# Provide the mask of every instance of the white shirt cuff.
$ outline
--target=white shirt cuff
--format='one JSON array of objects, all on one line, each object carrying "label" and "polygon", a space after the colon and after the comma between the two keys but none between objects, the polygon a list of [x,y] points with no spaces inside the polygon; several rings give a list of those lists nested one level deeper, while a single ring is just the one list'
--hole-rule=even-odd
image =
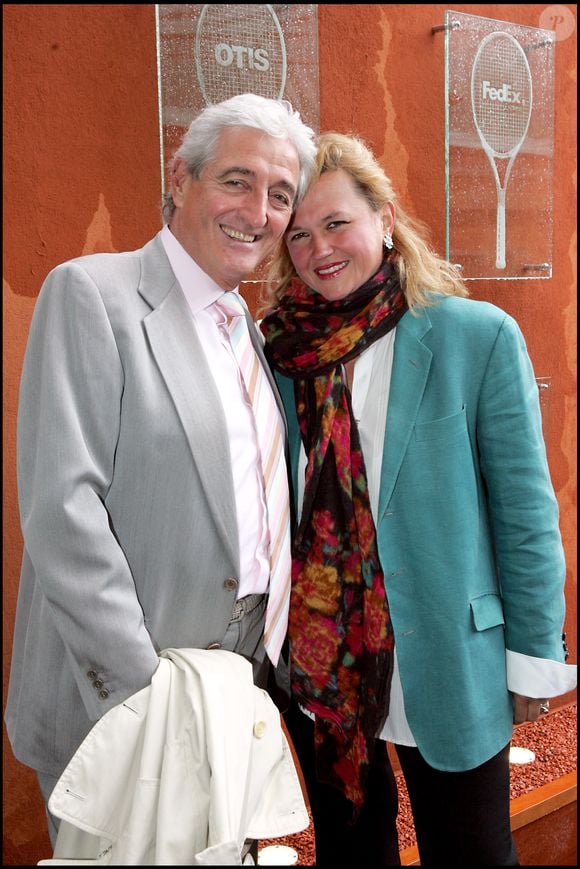
[{"label": "white shirt cuff", "polygon": [[557,661],[530,656],[508,650],[506,650],[507,684],[510,691],[523,696],[535,698],[551,698],[565,693],[574,689],[577,683],[577,664],[568,665]]}]

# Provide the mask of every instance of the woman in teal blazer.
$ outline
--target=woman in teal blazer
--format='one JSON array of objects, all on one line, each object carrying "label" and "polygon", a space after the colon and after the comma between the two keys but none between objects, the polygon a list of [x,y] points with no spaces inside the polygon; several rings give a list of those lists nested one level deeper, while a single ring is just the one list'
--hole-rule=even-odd
[{"label": "woman in teal blazer", "polygon": [[556,501],[547,465],[536,382],[522,334],[513,318],[491,304],[471,300],[454,270],[430,251],[417,226],[396,203],[390,182],[365,145],[353,138],[328,133],[319,139],[318,171],[286,234],[286,248],[273,267],[281,281],[262,328],[288,416],[291,465],[297,511],[289,634],[293,704],[286,717],[307,782],[315,826],[318,866],[351,859],[383,866],[399,864],[396,836],[396,785],[381,738],[395,743],[410,795],[422,864],[517,865],[509,818],[509,746],[514,722],[533,721],[548,708],[547,698],[563,693],[575,685],[575,668],[565,666],[562,640],[565,568]]}]

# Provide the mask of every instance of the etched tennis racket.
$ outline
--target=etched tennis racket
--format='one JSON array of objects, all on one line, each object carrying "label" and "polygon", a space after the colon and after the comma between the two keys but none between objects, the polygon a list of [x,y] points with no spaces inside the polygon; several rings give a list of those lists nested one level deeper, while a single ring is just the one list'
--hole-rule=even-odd
[{"label": "etched tennis racket", "polygon": [[[480,43],[473,63],[471,79],[471,97],[474,122],[483,148],[492,168],[497,194],[496,245],[496,269],[506,268],[506,222],[505,211],[507,186],[514,161],[527,135],[532,109],[532,79],[529,64],[523,49],[514,37],[504,32],[494,32],[485,37]],[[503,184],[500,179],[500,167],[496,160],[508,161],[503,174]]]},{"label": "etched tennis racket", "polygon": [[205,4],[201,11],[196,30],[195,58],[198,79],[204,100],[208,104],[216,103],[238,94],[250,92],[275,99],[282,98],[286,82],[287,64],[284,36],[276,13],[270,4]]}]

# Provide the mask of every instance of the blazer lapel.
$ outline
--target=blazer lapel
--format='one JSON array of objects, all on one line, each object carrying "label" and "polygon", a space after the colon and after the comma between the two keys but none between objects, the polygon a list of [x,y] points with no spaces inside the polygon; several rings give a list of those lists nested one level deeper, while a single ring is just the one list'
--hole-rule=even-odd
[{"label": "blazer lapel", "polygon": [[380,521],[390,501],[424,393],[433,354],[422,342],[423,335],[431,329],[431,322],[424,308],[418,317],[407,312],[397,326],[384,442],[379,501],[378,516]]},{"label": "blazer lapel", "polygon": [[230,470],[227,428],[223,407],[204,353],[193,324],[185,296],[171,269],[162,244],[158,237],[143,249],[142,281],[138,291],[154,309],[145,317],[144,325],[152,351],[171,396],[185,432],[209,507],[213,513],[225,547],[235,563],[239,563],[237,535],[232,533],[237,524],[233,486]]}]

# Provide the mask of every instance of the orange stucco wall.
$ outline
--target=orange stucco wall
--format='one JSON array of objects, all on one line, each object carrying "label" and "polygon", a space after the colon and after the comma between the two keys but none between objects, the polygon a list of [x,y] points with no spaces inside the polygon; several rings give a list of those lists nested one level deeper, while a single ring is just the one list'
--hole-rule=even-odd
[{"label": "orange stucco wall", "polygon": [[[84,253],[138,248],[159,229],[160,175],[154,5],[3,5],[4,47],[4,491],[4,690],[7,682],[22,543],[18,517],[15,472],[15,436],[17,393],[23,354],[35,298],[46,273],[59,262]],[[319,5],[320,128],[358,132],[370,143],[391,176],[406,208],[431,226],[434,246],[444,252],[444,36],[430,29],[443,22],[446,5],[323,5]],[[567,554],[567,629],[572,661],[576,661],[576,207],[576,5],[550,6],[531,4],[454,4],[455,10],[536,27],[545,25],[546,15],[567,13],[567,30],[554,18],[557,35],[553,278],[548,281],[470,282],[471,295],[497,303],[517,318],[525,334],[537,376],[552,376],[549,462],[561,510],[561,526]],[[4,766],[4,865],[32,865],[50,853],[33,773],[14,761],[5,739]],[[254,293],[249,287],[246,295],[254,305]]]}]

